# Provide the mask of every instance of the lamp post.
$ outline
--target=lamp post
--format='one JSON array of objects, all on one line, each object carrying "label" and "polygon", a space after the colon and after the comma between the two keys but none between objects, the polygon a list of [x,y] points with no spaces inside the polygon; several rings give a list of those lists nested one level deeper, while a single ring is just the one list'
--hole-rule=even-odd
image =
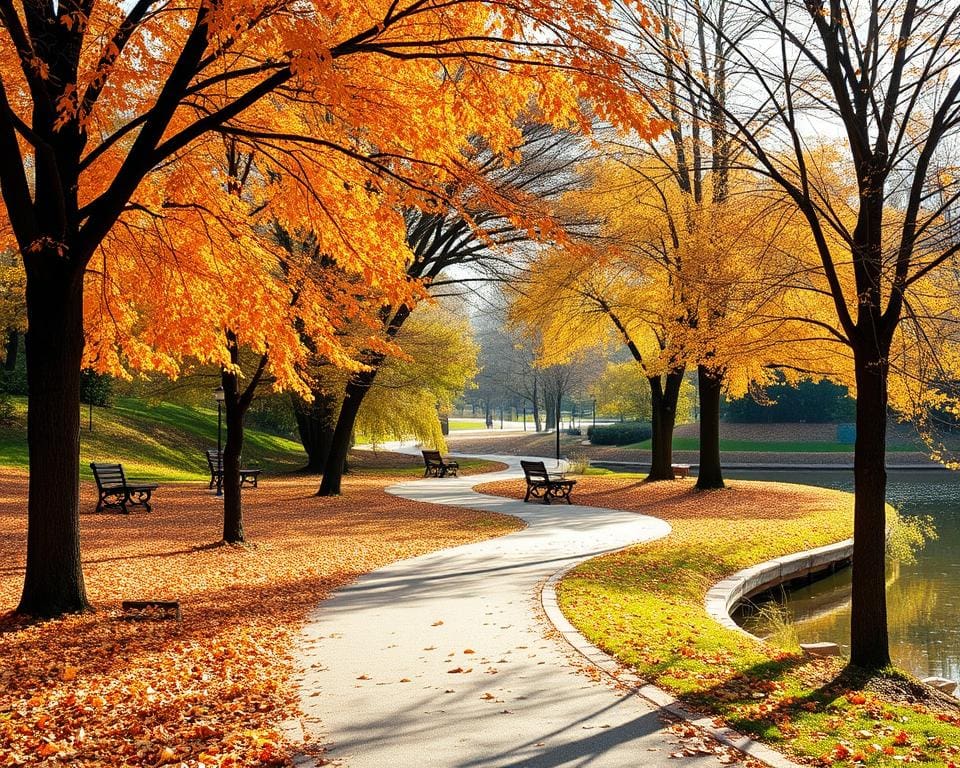
[{"label": "lamp post", "polygon": [[223,474],[222,439],[222,407],[225,397],[223,386],[221,385],[213,390],[214,398],[217,404],[218,414],[217,449],[217,463],[216,496],[222,496]]}]

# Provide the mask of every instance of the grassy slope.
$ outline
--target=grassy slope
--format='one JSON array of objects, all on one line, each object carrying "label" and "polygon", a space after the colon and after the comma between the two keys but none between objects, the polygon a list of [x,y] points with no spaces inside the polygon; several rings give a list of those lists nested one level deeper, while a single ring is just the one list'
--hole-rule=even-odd
[{"label": "grassy slope", "polygon": [[[82,417],[81,444],[81,477],[93,479],[88,465],[92,461],[120,461],[132,478],[167,481],[207,479],[209,475],[203,450],[216,446],[217,432],[216,410],[166,403],[152,403],[121,397],[112,408],[94,408],[93,432],[87,430],[87,413],[85,408]],[[305,464],[305,455],[298,442],[248,428],[245,432],[244,464],[259,466],[269,473],[292,471]],[[18,424],[0,429],[0,466],[27,468],[27,452],[25,430],[25,401],[16,399]]]}]

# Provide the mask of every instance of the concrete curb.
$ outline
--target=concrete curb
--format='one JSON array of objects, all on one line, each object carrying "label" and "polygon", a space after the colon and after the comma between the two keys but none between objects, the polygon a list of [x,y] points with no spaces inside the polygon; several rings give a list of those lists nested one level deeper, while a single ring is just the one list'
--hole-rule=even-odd
[{"label": "concrete curb", "polygon": [[593,666],[605,675],[672,719],[678,719],[689,723],[720,743],[775,768],[804,768],[799,764],[789,759],[782,754],[730,728],[715,725],[715,718],[698,713],[683,705],[671,694],[651,684],[644,684],[639,676],[623,667],[614,658],[591,643],[571,624],[561,611],[557,601],[556,584],[580,563],[573,563],[553,574],[545,583],[541,592],[541,604],[548,619],[560,633],[569,645],[580,654]]},{"label": "concrete curb", "polygon": [[706,611],[713,619],[726,628],[743,634],[755,639],[759,639],[738,625],[729,614],[740,601],[790,580],[823,570],[836,563],[851,558],[853,551],[853,539],[848,539],[837,543],[770,560],[737,572],[715,584],[706,594],[704,604]]}]

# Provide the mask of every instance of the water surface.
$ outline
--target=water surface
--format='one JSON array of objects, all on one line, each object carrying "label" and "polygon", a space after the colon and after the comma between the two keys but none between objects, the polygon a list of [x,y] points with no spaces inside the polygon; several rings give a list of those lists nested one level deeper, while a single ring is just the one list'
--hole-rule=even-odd
[{"label": "water surface", "polygon": [[[888,612],[891,654],[895,664],[919,676],[940,676],[960,680],[960,473],[935,470],[891,471],[888,478],[888,500],[906,515],[930,515],[939,535],[918,553],[916,564],[888,566]],[[801,642],[833,641],[848,647],[850,612],[850,569],[845,569],[810,586],[793,590],[787,595],[786,606]],[[795,471],[765,472],[729,472],[731,478],[780,481],[852,490],[852,471],[826,470],[821,472]],[[739,619],[746,628],[761,636],[768,636],[774,627],[761,616],[744,616]]]}]

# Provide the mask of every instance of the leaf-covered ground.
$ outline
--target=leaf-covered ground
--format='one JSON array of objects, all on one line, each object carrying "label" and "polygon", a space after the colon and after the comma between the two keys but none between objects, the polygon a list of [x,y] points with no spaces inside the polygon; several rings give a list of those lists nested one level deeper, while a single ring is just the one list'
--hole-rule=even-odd
[{"label": "leaf-covered ground", "polygon": [[[869,678],[851,679],[838,660],[810,661],[790,651],[765,645],[715,624],[703,608],[705,592],[720,579],[739,569],[785,554],[848,538],[852,528],[852,497],[837,491],[781,483],[733,482],[727,490],[696,492],[692,480],[650,484],[615,476],[580,477],[574,493],[575,503],[638,511],[668,520],[674,531],[663,540],[594,559],[580,566],[561,582],[558,593],[562,611],[591,641],[696,708],[719,715],[730,724],[802,759],[819,765],[897,765],[914,762],[945,768],[960,766],[960,708],[954,702],[894,672]],[[482,484],[478,491],[522,498],[523,481]]]},{"label": "leaf-covered ground", "polygon": [[[384,486],[419,473],[419,459],[383,455],[363,457],[363,470],[345,477],[342,497],[321,499],[313,496],[318,480],[312,477],[264,477],[260,489],[243,492],[248,547],[217,547],[222,522],[216,499],[201,485],[167,484],[156,493],[154,512],[128,515],[81,515],[86,586],[97,612],[38,624],[20,624],[7,614],[0,621],[0,765],[154,766],[250,766],[287,764],[289,750],[277,725],[297,712],[289,684],[291,640],[311,609],[330,592],[365,572],[395,560],[449,546],[504,534],[522,526],[515,518],[411,502],[385,494]],[[22,584],[25,543],[26,474],[0,469],[0,604],[5,612],[15,608]],[[122,599],[178,599],[184,620],[121,621],[119,607]],[[81,510],[94,509],[93,489],[84,483]]]}]

